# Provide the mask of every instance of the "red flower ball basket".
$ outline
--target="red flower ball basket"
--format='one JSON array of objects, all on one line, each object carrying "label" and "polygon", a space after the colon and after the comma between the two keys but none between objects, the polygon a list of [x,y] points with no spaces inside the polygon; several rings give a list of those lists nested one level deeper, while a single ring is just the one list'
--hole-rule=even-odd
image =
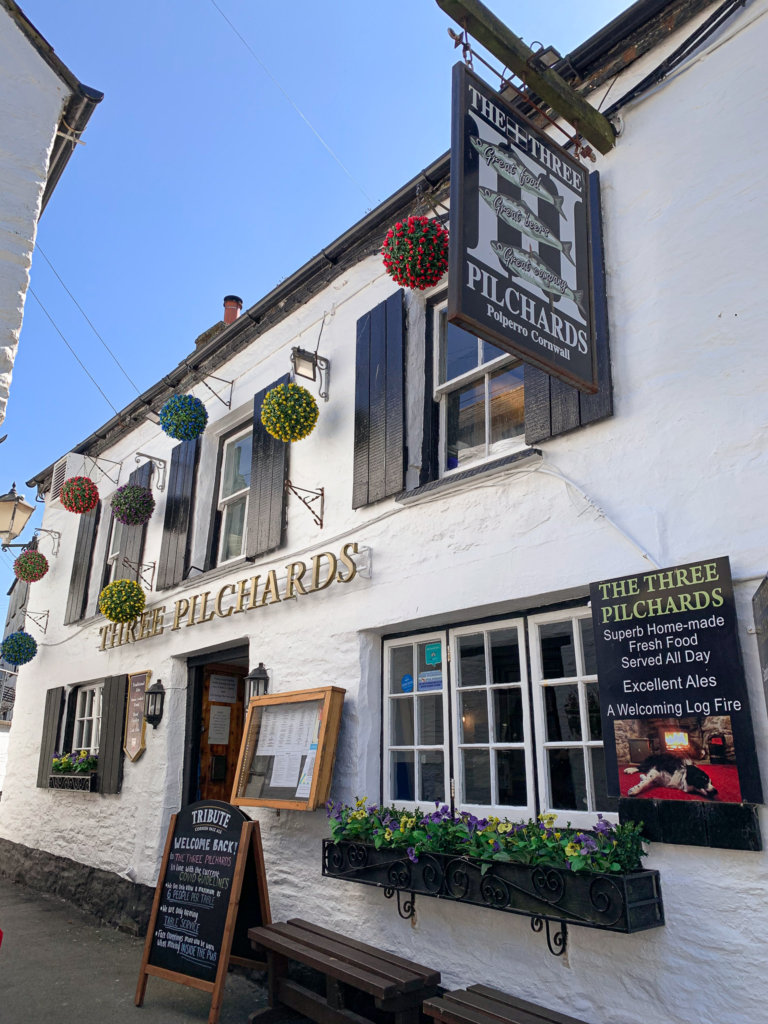
[{"label": "red flower ball basket", "polygon": [[436,220],[423,216],[411,216],[405,221],[398,222],[387,233],[381,250],[385,268],[392,278],[400,285],[414,289],[423,290],[438,284],[448,267],[448,231]]},{"label": "red flower ball basket", "polygon": [[87,477],[76,476],[68,479],[63,484],[60,494],[61,504],[68,510],[77,514],[82,514],[91,510],[98,504],[99,498],[98,489],[91,479]]}]

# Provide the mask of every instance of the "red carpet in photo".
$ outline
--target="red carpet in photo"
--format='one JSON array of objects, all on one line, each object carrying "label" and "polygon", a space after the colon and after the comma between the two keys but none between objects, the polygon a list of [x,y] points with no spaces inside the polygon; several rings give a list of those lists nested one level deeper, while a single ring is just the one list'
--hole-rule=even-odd
[{"label": "red carpet in photo", "polygon": [[[738,802],[742,800],[738,776],[738,771],[736,765],[720,765],[698,764],[710,778],[713,784],[718,791],[716,802]],[[668,787],[654,786],[640,793],[637,798],[685,800],[701,800],[706,798],[693,794],[688,794],[676,789]],[[620,787],[622,796],[627,796],[628,790],[639,782],[640,778],[639,774],[625,774],[623,766],[619,766]]]}]

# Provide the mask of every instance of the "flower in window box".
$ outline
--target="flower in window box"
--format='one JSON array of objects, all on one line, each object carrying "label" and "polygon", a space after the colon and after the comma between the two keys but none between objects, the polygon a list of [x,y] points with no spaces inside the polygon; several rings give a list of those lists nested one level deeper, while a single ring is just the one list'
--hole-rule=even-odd
[{"label": "flower in window box", "polygon": [[385,269],[397,283],[406,287],[422,290],[438,284],[448,267],[448,232],[437,220],[422,216],[411,216],[405,221],[398,222],[387,233],[381,250]]},{"label": "flower in window box", "polygon": [[13,568],[17,579],[29,583],[38,581],[48,572],[49,566],[47,558],[40,552],[36,550],[25,550],[14,561]]},{"label": "flower in window box", "polygon": [[164,404],[159,413],[161,429],[172,438],[180,440],[191,440],[202,434],[207,424],[208,414],[203,402],[195,396],[190,394],[179,394],[173,396]]},{"label": "flower in window box", "polygon": [[261,409],[261,422],[270,435],[285,442],[298,441],[308,436],[314,428],[319,415],[318,405],[313,395],[305,387],[293,383],[277,385],[266,393]]},{"label": "flower in window box", "polygon": [[129,622],[136,618],[144,611],[146,599],[145,594],[138,582],[132,580],[122,579],[111,582],[101,592],[98,603],[99,609],[106,618],[114,622]]},{"label": "flower in window box", "polygon": [[77,514],[82,514],[88,512],[98,504],[99,498],[98,488],[90,478],[81,476],[75,476],[66,480],[61,488],[60,499],[63,506],[68,510]]},{"label": "flower in window box", "polygon": [[37,643],[31,635],[23,631],[16,631],[5,638],[0,646],[0,653],[5,661],[14,666],[19,666],[27,663],[33,659],[37,652]]},{"label": "flower in window box", "polygon": [[98,756],[82,748],[82,750],[54,756],[52,760],[51,772],[61,774],[82,774],[96,770],[98,763]]},{"label": "flower in window box", "polygon": [[132,484],[127,484],[117,489],[111,500],[111,508],[113,517],[119,522],[125,525],[145,525],[154,513],[155,501],[149,488]]}]

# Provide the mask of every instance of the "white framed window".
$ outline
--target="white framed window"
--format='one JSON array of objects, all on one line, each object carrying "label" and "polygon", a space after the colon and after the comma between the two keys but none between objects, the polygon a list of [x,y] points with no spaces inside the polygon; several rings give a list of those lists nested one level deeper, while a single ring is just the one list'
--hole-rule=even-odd
[{"label": "white framed window", "polygon": [[219,484],[218,509],[221,514],[221,524],[217,565],[240,557],[244,554],[248,514],[248,503],[251,475],[252,429],[250,425],[246,429],[225,440],[223,446]]},{"label": "white framed window", "polygon": [[465,468],[472,464],[523,447],[525,443],[523,364],[503,350],[447,321],[446,304],[435,305],[433,312],[435,345],[434,399],[440,404],[440,460],[441,474]]},{"label": "white framed window", "polygon": [[117,572],[122,571],[122,565],[120,565],[120,552],[122,536],[123,524],[113,517],[110,526],[109,543],[107,555],[107,569],[106,569],[104,585],[120,577]]},{"label": "white framed window", "polygon": [[593,824],[597,812],[611,814],[618,810],[618,801],[606,793],[606,778],[592,618],[588,609],[578,609],[568,612],[554,612],[530,617],[529,624],[532,681],[534,692],[534,718],[536,734],[541,807],[558,814],[561,821],[571,820],[575,825]]},{"label": "white framed window", "polygon": [[598,812],[615,819],[618,801],[607,794],[592,622],[589,608],[576,608],[389,639],[384,642],[384,734],[383,803],[425,809],[437,799],[483,818],[492,814],[517,820],[553,810],[561,821],[581,827],[593,826]]},{"label": "white framed window", "polygon": [[102,711],[103,683],[98,683],[80,687],[76,692],[76,700],[72,749],[79,751],[84,749],[93,754],[97,754],[99,750]]}]

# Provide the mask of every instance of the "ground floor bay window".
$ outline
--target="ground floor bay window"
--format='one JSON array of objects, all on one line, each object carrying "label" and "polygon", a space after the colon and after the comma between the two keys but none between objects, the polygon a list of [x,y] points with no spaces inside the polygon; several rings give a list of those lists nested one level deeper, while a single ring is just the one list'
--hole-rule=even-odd
[{"label": "ground floor bay window", "polygon": [[385,803],[416,807],[440,801],[482,816],[525,818],[543,811],[556,811],[561,821],[586,826],[594,823],[596,812],[607,814],[617,811],[617,801],[607,795],[591,615],[584,607],[441,630],[384,641],[384,763],[383,796]]}]

